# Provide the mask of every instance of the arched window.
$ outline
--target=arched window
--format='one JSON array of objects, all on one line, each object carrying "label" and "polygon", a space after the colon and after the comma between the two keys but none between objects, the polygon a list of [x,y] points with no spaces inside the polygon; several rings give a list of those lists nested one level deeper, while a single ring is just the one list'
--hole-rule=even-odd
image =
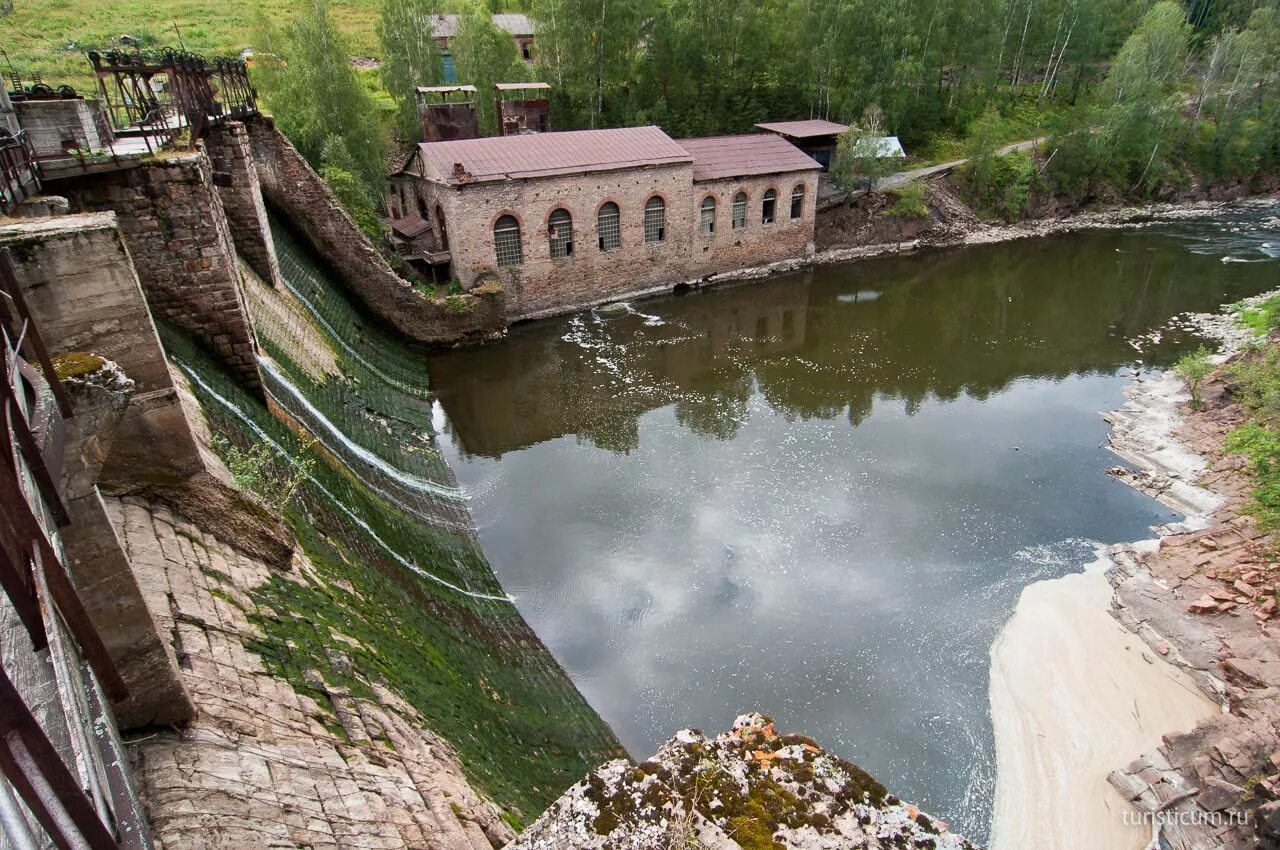
[{"label": "arched window", "polygon": [[708,196],[701,202],[700,213],[700,231],[705,235],[709,236],[713,234],[715,230],[716,218],[716,199],[712,196]]},{"label": "arched window", "polygon": [[790,218],[794,220],[803,217],[805,188],[802,183],[794,187],[791,196]]},{"label": "arched window", "polygon": [[621,246],[620,233],[620,217],[618,205],[612,202],[607,202],[599,208],[597,227],[599,251],[609,251],[617,249]]},{"label": "arched window", "polygon": [[732,207],[732,228],[736,230],[744,228],[746,221],[747,196],[745,192],[739,192],[734,196]]},{"label": "arched window", "polygon": [[548,223],[549,229],[550,254],[553,259],[564,258],[571,256],[573,252],[573,232],[572,219],[570,213],[561,207],[551,213]]},{"label": "arched window", "polygon": [[765,192],[762,202],[762,213],[761,218],[762,224],[772,224],[775,220],[777,192],[773,189],[770,189]]},{"label": "arched window", "polygon": [[644,237],[646,243],[659,243],[665,241],[665,201],[660,197],[654,196],[647,201],[644,208]]},{"label": "arched window", "polygon": [[523,254],[519,222],[512,215],[504,215],[499,218],[494,226],[494,244],[497,262],[500,267],[507,267],[520,266],[523,262]]}]

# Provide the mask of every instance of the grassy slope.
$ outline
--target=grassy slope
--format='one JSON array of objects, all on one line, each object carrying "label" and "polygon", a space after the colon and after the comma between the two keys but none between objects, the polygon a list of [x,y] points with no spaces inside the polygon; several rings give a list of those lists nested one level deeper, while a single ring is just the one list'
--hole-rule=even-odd
[{"label": "grassy slope", "polygon": [[[236,54],[246,47],[253,47],[259,20],[264,18],[278,24],[298,14],[307,0],[112,0],[15,0],[13,11],[0,21],[0,43],[19,72],[25,76],[39,70],[47,83],[68,83],[84,90],[93,84],[82,50],[103,45],[122,34],[152,40],[159,45],[176,45],[178,40],[172,28],[176,22],[188,49],[209,54]],[[376,22],[380,0],[328,0],[331,18],[349,40],[354,55],[377,56]]]}]

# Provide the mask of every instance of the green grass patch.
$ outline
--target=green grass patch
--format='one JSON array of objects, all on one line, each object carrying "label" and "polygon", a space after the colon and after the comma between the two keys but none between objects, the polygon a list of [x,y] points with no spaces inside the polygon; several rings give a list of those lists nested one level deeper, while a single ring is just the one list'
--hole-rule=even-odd
[{"label": "green grass patch", "polygon": [[887,214],[892,217],[902,219],[920,220],[928,216],[929,210],[926,199],[927,191],[927,185],[919,180],[908,184],[896,191],[897,198],[895,202],[889,209]]},{"label": "green grass patch", "polygon": [[1250,422],[1230,432],[1226,440],[1226,448],[1228,452],[1244,455],[1247,459],[1250,472],[1255,482],[1248,509],[1264,530],[1273,531],[1280,527],[1280,433],[1257,422]]},{"label": "green grass patch", "polygon": [[[240,0],[228,3],[211,3],[197,0],[16,0],[11,13],[0,20],[0,40],[14,66],[25,76],[39,70],[49,84],[69,83],[85,94],[96,90],[91,69],[82,51],[107,45],[125,33],[147,46],[179,46],[208,55],[236,55],[245,48],[254,48],[263,20],[277,23],[298,15],[307,0]],[[380,53],[375,29],[381,0],[329,0],[329,13],[357,55],[376,57]]]},{"label": "green grass patch", "polygon": [[1229,373],[1234,385],[1234,392],[1249,412],[1249,420],[1228,434],[1225,443],[1227,452],[1245,455],[1254,485],[1248,509],[1263,529],[1270,531],[1280,529],[1280,419],[1280,349],[1270,347],[1265,350],[1251,354],[1232,366]]},{"label": "green grass patch", "polygon": [[1243,303],[1234,304],[1226,309],[1235,312],[1240,325],[1253,331],[1260,336],[1280,326],[1280,294],[1276,294],[1252,306],[1247,306]]}]

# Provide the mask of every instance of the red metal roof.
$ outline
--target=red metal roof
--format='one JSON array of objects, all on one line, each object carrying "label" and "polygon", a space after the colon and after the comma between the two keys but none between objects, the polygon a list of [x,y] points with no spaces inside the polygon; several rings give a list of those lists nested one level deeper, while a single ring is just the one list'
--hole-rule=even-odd
[{"label": "red metal roof", "polygon": [[850,126],[822,119],[811,119],[808,120],[760,123],[753,125],[757,128],[791,138],[800,139],[821,136],[838,135],[848,130]]},{"label": "red metal roof", "polygon": [[[686,163],[694,158],[657,126],[545,133],[427,143],[419,145],[427,176],[452,184],[531,178],[655,165]],[[454,166],[461,165],[461,175]]]},{"label": "red metal roof", "polygon": [[392,230],[398,235],[407,239],[412,239],[429,230],[431,225],[419,215],[411,214],[402,218],[391,220],[389,224]]},{"label": "red metal roof", "polygon": [[781,136],[765,134],[744,135],[701,138],[680,140],[680,145],[692,155],[694,160],[693,176],[695,181],[702,181],[745,176],[812,170],[818,170],[820,165]]}]

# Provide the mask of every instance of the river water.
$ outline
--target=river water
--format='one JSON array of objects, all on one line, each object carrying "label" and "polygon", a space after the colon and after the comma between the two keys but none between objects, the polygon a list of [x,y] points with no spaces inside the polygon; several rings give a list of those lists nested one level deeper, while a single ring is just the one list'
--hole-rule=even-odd
[{"label": "river water", "polygon": [[485,552],[524,616],[635,757],[645,758],[678,728],[726,729],[738,712],[758,709],[864,767],[889,787],[979,841],[987,836],[994,782],[994,754],[988,698],[988,649],[1026,584],[1080,569],[1098,544],[1147,537],[1150,525],[1175,519],[1164,507],[1108,477],[1107,427],[1098,414],[1122,404],[1122,388],[1135,371],[1164,366],[1197,342],[1174,327],[1156,343],[1142,339],[1184,311],[1206,310],[1277,286],[1280,224],[1273,209],[1131,231],[1105,231],[874,260],[519,326],[502,342],[432,356],[430,370],[442,447],[471,500]]}]

